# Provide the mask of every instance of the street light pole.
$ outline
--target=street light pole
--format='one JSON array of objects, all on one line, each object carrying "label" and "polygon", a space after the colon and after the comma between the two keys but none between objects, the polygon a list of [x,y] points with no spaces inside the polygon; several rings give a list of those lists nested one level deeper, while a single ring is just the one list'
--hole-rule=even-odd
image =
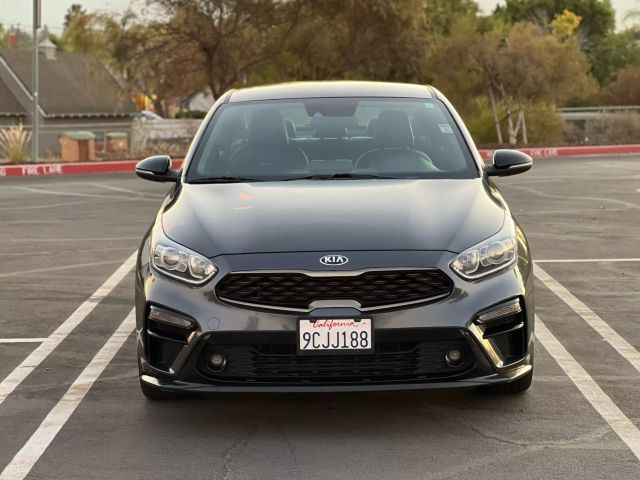
[{"label": "street light pole", "polygon": [[34,0],[33,5],[33,41],[32,64],[32,84],[33,102],[32,125],[32,161],[38,163],[39,157],[38,132],[39,124],[39,103],[38,98],[39,84],[39,69],[38,46],[38,29],[40,25],[41,15],[41,0]]}]

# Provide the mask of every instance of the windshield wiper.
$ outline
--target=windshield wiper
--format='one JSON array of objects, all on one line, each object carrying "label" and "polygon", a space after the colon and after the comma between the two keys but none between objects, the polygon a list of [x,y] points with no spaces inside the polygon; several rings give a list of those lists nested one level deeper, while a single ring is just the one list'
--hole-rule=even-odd
[{"label": "windshield wiper", "polygon": [[261,179],[247,177],[227,176],[219,176],[217,177],[210,177],[198,178],[190,180],[189,183],[195,184],[210,183],[231,183],[254,182],[265,181]]},{"label": "windshield wiper", "polygon": [[284,178],[283,181],[306,180],[347,180],[370,179],[393,179],[416,178],[418,177],[403,177],[383,175],[364,173],[338,173],[334,174],[319,174],[297,177]]}]

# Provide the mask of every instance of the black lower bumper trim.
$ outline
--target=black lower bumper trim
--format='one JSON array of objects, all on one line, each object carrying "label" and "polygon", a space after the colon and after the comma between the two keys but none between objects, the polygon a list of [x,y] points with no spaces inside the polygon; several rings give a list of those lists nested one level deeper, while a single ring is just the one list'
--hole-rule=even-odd
[{"label": "black lower bumper trim", "polygon": [[[198,371],[207,379],[217,384],[257,385],[359,385],[401,384],[450,379],[462,376],[474,367],[476,359],[465,332],[457,329],[431,329],[395,329],[376,331],[375,350],[372,354],[303,356],[296,354],[295,332],[224,332],[212,334],[205,338],[197,363]],[[454,347],[463,353],[463,360],[452,366],[445,361],[446,353]],[[214,369],[208,360],[215,353],[223,354],[226,361],[224,369]]]}]

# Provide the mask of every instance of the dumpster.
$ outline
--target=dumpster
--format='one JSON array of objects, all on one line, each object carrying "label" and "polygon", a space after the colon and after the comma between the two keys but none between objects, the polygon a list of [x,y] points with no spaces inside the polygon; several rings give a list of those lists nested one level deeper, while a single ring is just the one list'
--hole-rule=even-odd
[{"label": "dumpster", "polygon": [[111,153],[126,153],[128,150],[128,135],[124,132],[110,132],[105,135],[106,139],[106,152]]},{"label": "dumpster", "polygon": [[63,133],[60,138],[61,152],[61,160],[64,162],[74,162],[95,161],[95,136],[92,132],[86,131],[69,131]]}]

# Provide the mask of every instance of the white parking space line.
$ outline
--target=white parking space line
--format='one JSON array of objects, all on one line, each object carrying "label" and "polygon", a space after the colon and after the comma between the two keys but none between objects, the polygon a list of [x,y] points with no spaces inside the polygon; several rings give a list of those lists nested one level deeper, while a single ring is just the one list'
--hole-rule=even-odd
[{"label": "white parking space line", "polygon": [[563,301],[590,326],[622,356],[640,373],[640,353],[635,348],[613,329],[592,310],[544,270],[537,265],[534,268],[534,274],[541,282]]},{"label": "white parking space line", "polygon": [[0,383],[0,405],[15,390],[34,369],[38,367],[51,352],[70,334],[119,283],[127,274],[135,263],[137,252],[134,252],[90,297],[79,306],[76,310],[19,365]]},{"label": "white parking space line", "polygon": [[568,201],[583,201],[588,202],[588,201],[600,203],[608,203],[625,207],[628,209],[640,209],[640,205],[630,202],[604,197],[582,196],[576,196],[572,194],[554,194],[521,185],[508,184],[507,188],[519,189],[540,197]]},{"label": "white parking space line", "polygon": [[0,474],[0,480],[21,480],[25,478],[71,416],[92,386],[134,330],[135,324],[135,310],[132,310],[117,329],[93,358],[46,417],[35,432]]},{"label": "white parking space line", "polygon": [[43,342],[47,339],[45,338],[0,338],[0,344],[5,344],[26,343],[39,343]]},{"label": "white parking space line", "polygon": [[594,259],[549,259],[535,260],[533,264],[548,263],[594,263],[611,262],[615,263],[620,262],[640,262],[640,258],[596,258]]},{"label": "white parking space line", "polygon": [[15,238],[3,239],[3,242],[23,243],[30,242],[34,242],[38,243],[43,242],[72,242],[89,241],[93,242],[106,241],[116,241],[139,240],[139,237],[129,236],[120,236],[118,237],[78,237],[58,238],[54,237],[40,238],[23,238],[17,239]]},{"label": "white parking space line", "polygon": [[0,208],[0,211],[6,211],[23,210],[36,209],[53,208],[76,205],[85,204],[86,202],[76,201],[78,202],[68,202],[39,205],[20,206],[10,207],[6,207]]},{"label": "white parking space line", "polygon": [[66,191],[58,191],[40,188],[38,187],[29,187],[9,186],[8,188],[20,191],[45,195],[64,196],[74,197],[95,198],[121,198],[133,200],[136,200],[137,198],[129,195],[125,197],[121,196],[108,195],[102,194],[94,194],[82,193]]},{"label": "white parking space line", "polygon": [[93,183],[89,183],[85,185],[91,185],[96,187],[118,192],[131,194],[140,197],[164,198],[167,195],[163,194],[158,194],[138,191],[136,190],[119,187],[107,184]]},{"label": "white parking space line", "polygon": [[[23,252],[18,252],[4,253],[0,252],[0,257],[13,257],[36,256],[48,256],[54,254],[54,252],[43,250],[37,250],[39,251]],[[125,250],[130,251],[131,247],[129,246],[123,246],[121,247],[105,247],[85,249],[73,249],[73,254],[84,253],[94,253],[110,251],[120,251]],[[111,261],[108,263],[117,263],[116,261],[112,262]]]},{"label": "white parking space line", "polygon": [[633,423],[604,392],[593,379],[547,328],[540,318],[536,317],[536,330],[535,334],[540,343],[554,359],[569,378],[598,413],[610,426],[613,430],[630,449],[640,461],[640,431]]},{"label": "white parking space line", "polygon": [[0,278],[4,278],[9,277],[37,273],[41,273],[52,272],[85,267],[105,265],[119,263],[119,261],[115,260],[111,260],[109,261],[93,262],[60,266],[56,267],[52,267],[26,270],[9,272],[0,274]]},{"label": "white parking space line", "polygon": [[74,197],[95,198],[129,200],[135,200],[158,201],[155,199],[147,198],[129,195],[125,196],[119,195],[115,195],[93,194],[73,192],[69,192],[50,190],[41,188],[27,187],[10,186],[7,187],[15,190],[39,194],[48,195]]}]

